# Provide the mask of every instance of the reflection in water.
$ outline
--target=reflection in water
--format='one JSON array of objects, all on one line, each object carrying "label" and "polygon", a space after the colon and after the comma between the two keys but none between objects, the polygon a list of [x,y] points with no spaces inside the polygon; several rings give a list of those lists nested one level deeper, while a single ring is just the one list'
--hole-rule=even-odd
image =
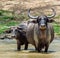
[{"label": "reflection in water", "polygon": [[0,40],[0,58],[60,58],[60,41],[59,40],[55,40],[51,43],[49,48],[48,53],[44,53],[44,52],[39,53],[36,51],[35,50],[33,46],[31,45],[29,45],[29,47],[27,51],[25,50],[23,50],[24,45],[23,47],[22,45],[22,50],[21,51],[17,51],[16,48],[16,41],[14,40],[6,40],[8,41],[4,40]]}]

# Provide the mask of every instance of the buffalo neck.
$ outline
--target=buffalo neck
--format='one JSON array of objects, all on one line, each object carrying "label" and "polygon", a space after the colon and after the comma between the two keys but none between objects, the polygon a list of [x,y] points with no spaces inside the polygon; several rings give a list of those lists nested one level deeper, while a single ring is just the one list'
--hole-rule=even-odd
[{"label": "buffalo neck", "polygon": [[40,39],[46,39],[48,35],[47,32],[48,34],[47,28],[46,26],[46,29],[42,30],[39,29],[39,35]]}]

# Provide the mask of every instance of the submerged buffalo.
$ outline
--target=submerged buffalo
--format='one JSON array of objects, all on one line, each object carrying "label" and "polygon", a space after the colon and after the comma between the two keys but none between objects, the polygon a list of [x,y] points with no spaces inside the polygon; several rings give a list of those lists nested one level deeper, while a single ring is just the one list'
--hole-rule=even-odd
[{"label": "submerged buffalo", "polygon": [[45,52],[47,52],[49,47],[49,44],[53,41],[54,37],[54,31],[53,26],[48,23],[50,23],[54,21],[49,18],[53,18],[54,17],[56,13],[54,9],[52,7],[53,14],[51,16],[47,16],[43,14],[44,15],[33,17],[35,16],[30,15],[30,8],[28,11],[28,16],[33,19],[36,19],[34,20],[30,21],[34,23],[29,23],[29,25],[28,25],[26,34],[28,42],[33,45],[34,45],[37,51],[39,52],[44,48],[45,48]]}]

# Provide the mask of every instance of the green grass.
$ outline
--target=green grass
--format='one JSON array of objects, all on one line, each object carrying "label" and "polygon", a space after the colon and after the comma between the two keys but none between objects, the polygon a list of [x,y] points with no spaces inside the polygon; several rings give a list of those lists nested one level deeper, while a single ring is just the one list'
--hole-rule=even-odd
[{"label": "green grass", "polygon": [[4,24],[0,24],[0,34],[4,32],[5,30],[9,29],[10,26],[15,26],[19,24],[20,23],[15,21],[11,21],[9,22],[8,22]]},{"label": "green grass", "polygon": [[[8,29],[9,26],[14,26],[20,23],[20,21],[19,23],[17,19],[17,22],[14,18],[14,16],[13,16],[11,11],[1,10],[0,11],[0,34],[4,32],[4,31]],[[26,16],[22,15],[17,16],[16,14],[17,17],[21,19],[22,22],[22,19],[26,18],[24,17]]]},{"label": "green grass", "polygon": [[[8,26],[6,26],[2,25],[1,27],[0,25],[0,33],[1,35],[4,31],[8,29]],[[2,26],[3,26],[3,27],[2,28]]]},{"label": "green grass", "polygon": [[59,15],[54,18],[56,19],[60,19],[60,13]]},{"label": "green grass", "polygon": [[60,28],[59,24],[54,23],[53,25],[54,27],[54,32],[58,35],[60,35]]}]

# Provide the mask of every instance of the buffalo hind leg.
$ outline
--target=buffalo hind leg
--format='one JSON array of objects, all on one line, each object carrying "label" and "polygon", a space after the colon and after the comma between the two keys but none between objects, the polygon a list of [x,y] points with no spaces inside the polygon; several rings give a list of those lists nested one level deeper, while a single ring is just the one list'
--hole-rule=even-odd
[{"label": "buffalo hind leg", "polygon": [[26,41],[24,50],[27,50],[28,48],[28,41],[27,43]]},{"label": "buffalo hind leg", "polygon": [[21,49],[21,45],[19,41],[17,41],[17,50],[20,51]]}]

